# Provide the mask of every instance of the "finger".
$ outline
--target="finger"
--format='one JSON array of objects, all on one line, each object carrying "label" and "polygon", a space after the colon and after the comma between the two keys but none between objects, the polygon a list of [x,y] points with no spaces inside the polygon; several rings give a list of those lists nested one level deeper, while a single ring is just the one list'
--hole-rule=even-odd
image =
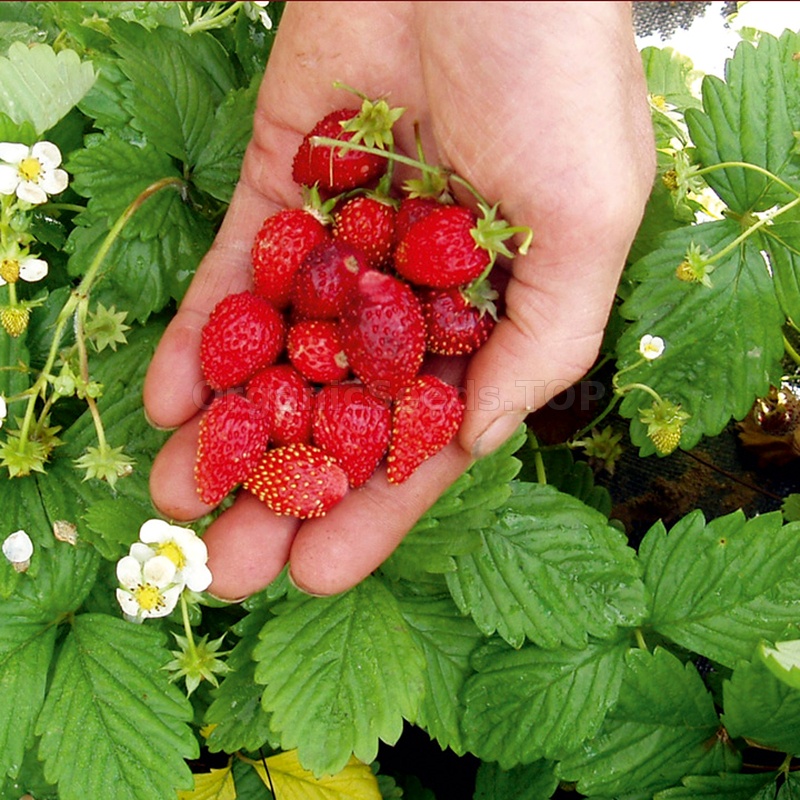
[{"label": "finger", "polygon": [[200,500],[194,475],[194,470],[201,414],[197,414],[194,418],[175,431],[155,458],[150,475],[150,491],[152,500],[157,509],[167,518],[182,521],[190,521],[201,517],[213,509]]},{"label": "finger", "polygon": [[291,543],[300,524],[295,518],[275,515],[256,497],[242,490],[231,507],[222,513],[206,530],[203,539],[208,549],[208,566],[214,578],[208,590],[216,597],[232,600],[240,600],[264,588],[276,578],[288,561]]},{"label": "finger", "polygon": [[305,522],[299,529],[290,551],[290,576],[298,587],[312,594],[329,595],[347,590],[377,569],[394,550],[413,525],[453,481],[468,468],[471,458],[454,441],[435,456],[422,464],[407,481],[399,485],[389,484],[383,467],[360,489],[349,492],[325,517]]}]

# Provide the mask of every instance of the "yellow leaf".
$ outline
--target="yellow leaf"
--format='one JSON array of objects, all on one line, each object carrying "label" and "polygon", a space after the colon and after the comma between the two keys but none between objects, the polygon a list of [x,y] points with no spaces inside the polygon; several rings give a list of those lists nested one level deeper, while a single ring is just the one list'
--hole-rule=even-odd
[{"label": "yellow leaf", "polygon": [[[296,749],[271,756],[266,759],[269,775],[274,783],[274,795],[282,800],[381,800],[381,795],[376,778],[369,766],[353,757],[341,772],[335,775],[316,778],[313,773],[303,768],[298,761]],[[253,762],[253,765],[264,784],[272,790],[263,762]]]},{"label": "yellow leaf", "polygon": [[236,800],[237,794],[230,763],[227,767],[213,770],[207,773],[195,774],[195,786],[193,791],[177,791],[178,800]]}]

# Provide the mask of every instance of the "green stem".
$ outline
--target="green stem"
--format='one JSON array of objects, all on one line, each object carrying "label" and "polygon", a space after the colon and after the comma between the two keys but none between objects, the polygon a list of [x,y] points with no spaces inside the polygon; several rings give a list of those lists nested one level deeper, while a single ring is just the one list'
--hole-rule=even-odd
[{"label": "green stem", "polygon": [[180,594],[180,598],[182,622],[186,636],[188,650],[193,662],[197,663],[197,652],[192,629],[189,618],[188,605],[185,598],[185,591]]},{"label": "green stem", "polygon": [[576,446],[584,436],[600,424],[613,410],[623,395],[615,391],[613,398],[603,410],[588,424],[571,437],[572,446]]},{"label": "green stem", "polygon": [[[80,373],[85,389],[89,386],[90,378],[88,356],[84,334],[85,317],[88,311],[88,296],[83,296],[79,302],[75,315],[76,327],[76,343],[79,362]],[[103,423],[95,399],[87,393],[84,398],[91,414],[98,441],[100,453],[106,454],[107,449],[107,442],[105,436]]]},{"label": "green stem", "polygon": [[226,24],[225,20],[233,15],[243,4],[243,2],[232,2],[224,10],[219,13],[200,16],[200,17],[184,28],[185,32],[190,35],[202,31],[221,27],[220,23],[222,20],[222,25]]},{"label": "green stem", "polygon": [[639,389],[649,394],[657,402],[662,403],[662,397],[653,389],[645,384],[637,383],[632,383],[620,388],[616,391],[621,395],[624,394],[634,389]]},{"label": "green stem", "polygon": [[723,162],[700,169],[692,174],[695,176],[702,176],[722,169],[737,168],[749,169],[762,175],[768,178],[796,196],[800,196],[800,191],[784,181],[769,171],[757,165],[746,162],[735,161]]},{"label": "green stem", "polygon": [[705,264],[712,264],[722,258],[735,249],[743,242],[759,229],[786,212],[799,205],[800,205],[800,195],[793,200],[771,214],[767,214],[762,217],[738,236],[726,246],[709,258],[705,260]]},{"label": "green stem", "polygon": [[785,351],[794,362],[795,364],[800,365],[800,355],[797,351],[791,344],[785,336],[783,337],[784,347]]},{"label": "green stem", "polygon": [[16,283],[8,283],[9,305],[12,307],[16,306],[18,301],[17,302]]},{"label": "green stem", "polygon": [[534,433],[529,430],[528,433],[528,437],[529,443],[533,451],[537,482],[542,485],[547,485],[547,477],[542,452],[539,446],[538,440]]},{"label": "green stem", "polygon": [[635,636],[638,647],[643,650],[647,652],[648,648],[641,629],[636,627],[635,632]]},{"label": "green stem", "polygon": [[59,313],[55,323],[53,337],[45,364],[37,380],[32,387],[20,432],[20,447],[25,444],[29,435],[34,415],[36,400],[45,390],[48,376],[52,373],[65,327],[75,312],[81,299],[88,296],[106,256],[129,220],[147,199],[162,189],[168,187],[181,188],[184,184],[182,179],[172,177],[159,180],[144,189],[123,212],[112,227],[98,250],[78,286],[70,295]]}]

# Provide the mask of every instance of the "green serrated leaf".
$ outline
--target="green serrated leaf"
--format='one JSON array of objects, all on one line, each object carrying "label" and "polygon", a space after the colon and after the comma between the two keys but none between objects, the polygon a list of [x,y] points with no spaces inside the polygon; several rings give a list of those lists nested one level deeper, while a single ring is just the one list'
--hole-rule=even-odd
[{"label": "green serrated leaf", "polygon": [[[66,165],[73,176],[71,186],[80,195],[90,199],[87,216],[93,220],[102,217],[109,228],[142,191],[163,178],[181,177],[171,158],[150,144],[135,144],[122,138],[116,132],[102,135],[94,134],[86,137],[84,148],[72,153]],[[124,235],[130,238],[137,236],[147,239],[157,235],[164,216],[175,196],[174,190],[167,190],[149,199],[142,211],[134,216],[124,230]],[[82,225],[84,218],[80,214],[76,219],[77,225]],[[153,228],[156,219],[159,225]]]},{"label": "green serrated leaf", "polygon": [[276,749],[270,727],[270,715],[261,707],[262,686],[255,681],[256,662],[253,657],[253,651],[258,642],[258,633],[272,616],[268,608],[261,608],[250,613],[235,626],[234,631],[241,637],[227,658],[227,663],[231,671],[224,679],[214,694],[213,701],[206,711],[205,723],[215,725],[206,742],[210,752],[256,751],[268,742]]},{"label": "green serrated leaf", "polygon": [[512,494],[493,528],[481,532],[483,547],[477,552],[456,558],[457,570],[446,575],[449,589],[461,612],[470,614],[485,636],[496,632],[513,646],[520,647],[526,638],[543,647],[584,647],[590,637],[611,638],[619,626],[633,626],[644,616],[646,607],[639,565],[623,534],[609,524],[604,515],[547,485],[514,482]]},{"label": "green serrated leaf", "polygon": [[723,773],[717,776],[688,776],[683,779],[683,785],[659,792],[654,796],[654,800],[774,800],[776,773],[752,774]]},{"label": "green serrated leaf", "polygon": [[768,257],[772,270],[774,289],[783,313],[793,321],[800,319],[800,210],[792,209],[764,228],[758,238],[758,242]]},{"label": "green serrated leaf", "polygon": [[669,47],[646,47],[640,51],[649,94],[653,97],[660,98],[667,104],[681,111],[691,107],[701,107],[700,99],[693,93],[693,88],[700,75],[690,58]]},{"label": "green serrated leaf", "polygon": [[96,78],[91,63],[83,62],[75,51],[64,49],[57,53],[47,44],[36,44],[30,47],[20,42],[15,42],[10,46],[6,57],[0,57],[0,110],[17,123],[30,123],[39,135],[50,129],[72,109],[90,89]]},{"label": "green serrated leaf", "polygon": [[47,678],[58,628],[49,621],[42,621],[35,605],[26,603],[23,595],[0,603],[0,784],[6,775],[16,778],[20,771],[25,751],[32,743],[34,725],[44,702]]},{"label": "green serrated leaf", "polygon": [[368,763],[375,759],[379,740],[394,744],[402,732],[403,719],[415,720],[424,687],[424,658],[397,606],[397,601],[377,578],[369,578],[344,594],[328,598],[297,597],[274,607],[275,618],[267,621],[253,655],[258,662],[255,678],[263,686],[262,707],[273,715],[272,726],[284,750],[297,748],[302,765],[316,774],[334,774],[344,768],[352,754]]},{"label": "green serrated leaf", "polygon": [[552,796],[559,782],[555,774],[553,762],[538,761],[533,763],[516,767],[509,770],[502,770],[498,764],[483,762],[478,769],[473,800],[541,800]]},{"label": "green serrated leaf", "polygon": [[[594,473],[589,464],[584,461],[576,461],[568,448],[554,448],[541,451],[547,479],[547,483],[560,491],[576,498],[588,506],[608,517],[611,513],[612,503],[609,491],[604,487],[595,484]],[[531,475],[527,480],[534,480]]]},{"label": "green serrated leaf", "polygon": [[789,753],[800,753],[800,690],[794,689],[773,675],[765,665],[757,660],[751,662],[742,662],[734,669],[730,679],[724,682],[724,713],[722,719],[731,738],[743,737],[762,746],[773,748]]},{"label": "green serrated leaf", "polygon": [[800,525],[793,523],[783,525],[780,513],[774,512],[746,520],[741,511],[713,520],[707,524],[701,511],[694,511],[676,523],[668,533],[661,523],[654,525],[646,535],[640,547],[640,556],[644,565],[644,581],[652,596],[652,608],[649,623],[660,634],[688,649],[732,668],[741,659],[748,660],[761,639],[777,640],[788,626],[796,622],[800,613],[800,594],[795,576],[800,557]]},{"label": "green serrated leaf", "polygon": [[472,552],[480,547],[480,529],[494,524],[495,510],[501,507],[510,494],[510,483],[520,470],[522,462],[514,455],[525,442],[526,429],[521,425],[516,433],[495,452],[477,462],[448,488],[433,506],[419,521],[381,568],[382,573],[393,579],[424,580],[427,573],[447,573],[455,568],[454,557]]},{"label": "green serrated leaf", "polygon": [[[783,344],[781,329],[783,318],[758,241],[750,240],[715,263],[710,286],[680,281],[674,273],[692,244],[710,252],[718,252],[741,232],[741,228],[729,219],[671,232],[662,239],[660,248],[634,265],[628,275],[637,285],[620,310],[623,316],[632,321],[617,343],[618,365],[622,368],[641,360],[637,350],[642,336],[649,334],[663,338],[666,348],[659,358],[639,364],[625,373],[625,384],[644,383],[691,415],[683,428],[682,448],[689,449],[704,435],[714,436],[720,433],[732,418],[744,419],[756,397],[764,395],[771,384],[780,379]],[[639,418],[640,409],[650,408],[654,398],[636,388],[625,395],[619,413],[631,419],[631,438],[645,456],[656,450]]]},{"label": "green serrated leaf", "polygon": [[227,57],[220,58],[221,45],[209,34],[199,33],[191,37],[182,32],[163,27],[148,31],[135,25],[112,24],[112,29],[118,41],[115,48],[121,57],[120,68],[129,81],[121,88],[132,116],[131,125],[143,133],[158,149],[188,164],[195,164],[201,152],[210,144],[215,111],[223,96],[222,83],[228,90],[233,89]]},{"label": "green serrated leaf", "polygon": [[258,83],[254,82],[250,87],[236,91],[227,97],[217,109],[209,141],[205,148],[199,153],[192,177],[194,183],[200,190],[225,203],[229,203],[238,180],[245,149],[252,135],[252,121],[258,89]]},{"label": "green serrated leaf", "polygon": [[[686,119],[699,161],[705,166],[726,162],[747,162],[758,166],[791,183],[800,177],[797,161],[791,157],[795,141],[793,133],[800,125],[800,107],[790,108],[787,101],[792,83],[800,80],[800,67],[773,36],[764,34],[756,47],[746,41],[738,45],[733,57],[726,62],[725,81],[713,76],[705,76],[702,89],[703,111],[691,109],[686,112]],[[705,178],[725,203],[740,215],[749,211],[762,211],[792,199],[792,195],[762,174],[739,167],[728,167],[706,174]],[[785,34],[796,39],[797,34]]]},{"label": "green serrated leaf", "polygon": [[198,757],[199,747],[187,723],[194,715],[188,702],[160,668],[169,658],[161,632],[100,614],[77,615],[60,654],[50,689],[36,729],[41,738],[39,756],[45,761],[47,779],[58,782],[62,800],[76,800],[87,797],[113,797],[118,800],[175,800],[175,788],[191,788],[192,776],[184,759]]},{"label": "green serrated leaf", "polygon": [[484,638],[471,619],[461,615],[450,597],[438,598],[419,597],[400,599],[400,609],[426,659],[425,690],[415,723],[422,728],[444,748],[449,748],[460,756],[466,751],[459,723],[464,709],[458,699],[467,676],[471,674],[470,655]]},{"label": "green serrated leaf", "polygon": [[719,722],[711,697],[693,666],[683,664],[665,649],[657,648],[653,654],[643,651],[633,651],[628,655],[627,666],[616,706],[610,711],[596,737],[585,743],[558,765],[557,773],[562,779],[577,783],[577,790],[591,796],[620,798],[648,796],[677,782],[687,773],[717,772],[718,761],[713,751],[721,746],[715,738]]},{"label": "green serrated leaf", "polygon": [[583,650],[544,650],[528,644],[517,650],[495,639],[478,650],[472,661],[477,674],[468,678],[463,695],[466,708],[463,724],[465,740],[469,750],[485,761],[497,761],[504,770],[543,758],[561,758],[597,733],[607,712],[616,703],[623,675],[627,645],[623,642],[590,644]]}]

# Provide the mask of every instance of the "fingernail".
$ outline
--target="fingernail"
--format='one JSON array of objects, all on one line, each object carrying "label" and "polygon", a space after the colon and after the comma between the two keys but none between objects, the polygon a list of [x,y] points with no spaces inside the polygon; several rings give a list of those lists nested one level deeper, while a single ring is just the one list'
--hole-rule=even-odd
[{"label": "fingernail", "polygon": [[144,408],[144,413],[145,419],[149,426],[156,430],[164,432],[170,432],[176,430],[178,426],[166,427],[155,424],[148,413],[146,408]]},{"label": "fingernail", "polygon": [[478,437],[475,441],[472,448],[472,457],[481,458],[491,453],[503,444],[517,429],[526,416],[526,412],[509,412],[495,419]]},{"label": "fingernail", "polygon": [[287,572],[287,577],[289,582],[295,589],[304,594],[312,597],[319,598],[329,597],[331,595],[325,594],[319,594],[311,591],[299,585],[294,579],[290,568]]}]

